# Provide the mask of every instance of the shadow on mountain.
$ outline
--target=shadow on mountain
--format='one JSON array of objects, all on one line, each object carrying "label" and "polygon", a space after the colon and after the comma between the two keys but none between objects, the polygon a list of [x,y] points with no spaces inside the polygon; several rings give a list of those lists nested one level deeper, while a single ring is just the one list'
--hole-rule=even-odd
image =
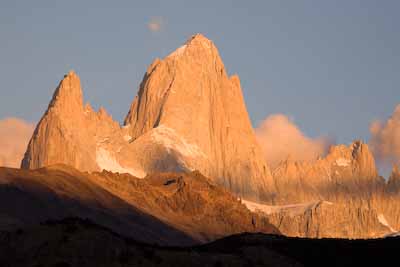
[{"label": "shadow on mountain", "polygon": [[369,240],[321,239],[308,239],[290,238],[274,235],[245,233],[224,238],[208,244],[190,247],[165,247],[143,243],[123,236],[93,222],[77,218],[68,218],[57,221],[48,221],[41,224],[12,231],[4,231],[0,233],[0,265],[17,267],[30,266],[63,266],[67,267],[80,266],[197,266],[380,266],[397,261],[397,251],[400,244],[400,238],[393,238]]},{"label": "shadow on mountain", "polygon": [[149,243],[190,245],[196,243],[194,239],[154,217],[137,209],[123,200],[86,179],[78,171],[71,175],[71,171],[41,169],[33,171],[19,170],[0,168],[0,215],[1,219],[0,224],[3,228],[22,227],[51,219],[54,220],[72,216],[76,217],[87,218],[112,229],[121,234],[127,235],[138,240]]}]

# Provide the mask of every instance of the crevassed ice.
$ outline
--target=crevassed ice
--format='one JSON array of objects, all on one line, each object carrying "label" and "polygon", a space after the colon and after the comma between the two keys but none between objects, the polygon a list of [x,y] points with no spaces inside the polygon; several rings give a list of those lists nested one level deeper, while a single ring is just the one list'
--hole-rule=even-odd
[{"label": "crevassed ice", "polygon": [[110,152],[103,148],[97,148],[96,151],[96,162],[99,167],[101,170],[105,170],[113,172],[124,173],[128,173],[136,177],[142,178],[146,176],[146,173],[141,170],[134,170],[136,169],[122,167],[118,162],[110,153]]},{"label": "crevassed ice", "polygon": [[350,165],[351,161],[351,160],[343,158],[340,158],[336,160],[336,165],[343,167],[346,167]]},{"label": "crevassed ice", "polygon": [[151,135],[153,141],[159,144],[164,146],[169,154],[171,150],[177,152],[183,156],[193,158],[201,156],[202,157],[207,157],[197,145],[188,143],[185,139],[177,134],[175,130],[164,125],[160,125],[152,130]]},{"label": "crevassed ice", "polygon": [[385,226],[389,228],[390,231],[394,233],[397,232],[397,231],[390,226],[385,217],[383,214],[378,214],[377,218],[380,223]]}]

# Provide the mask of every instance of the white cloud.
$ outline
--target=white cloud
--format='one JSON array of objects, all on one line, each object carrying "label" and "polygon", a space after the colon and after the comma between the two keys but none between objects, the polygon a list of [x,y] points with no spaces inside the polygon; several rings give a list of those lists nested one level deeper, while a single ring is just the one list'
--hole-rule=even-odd
[{"label": "white cloud", "polygon": [[148,22],[147,26],[150,31],[154,32],[158,32],[162,31],[165,25],[165,22],[163,18],[161,17],[154,17]]},{"label": "white cloud", "polygon": [[387,164],[400,164],[400,103],[395,109],[391,117],[387,120],[383,122],[381,121],[376,121],[372,122],[370,126],[370,130],[371,136],[370,145],[375,157],[380,163]]},{"label": "white cloud", "polygon": [[267,163],[274,168],[280,162],[290,156],[292,160],[301,161],[307,161],[314,160],[319,156],[325,155],[331,143],[327,138],[319,138],[313,139],[306,136],[301,131],[288,117],[282,114],[276,114],[268,117],[262,122],[255,131],[257,139],[263,150]]}]

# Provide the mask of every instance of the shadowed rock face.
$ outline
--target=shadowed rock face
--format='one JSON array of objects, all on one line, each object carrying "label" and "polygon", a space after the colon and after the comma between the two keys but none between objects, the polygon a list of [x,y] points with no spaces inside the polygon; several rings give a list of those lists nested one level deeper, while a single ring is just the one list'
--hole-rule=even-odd
[{"label": "shadowed rock face", "polygon": [[89,105],[83,106],[82,94],[79,79],[75,73],[71,72],[62,80],[56,91],[47,111],[37,126],[22,163],[22,168],[31,169],[62,163],[86,171],[98,171],[104,169],[116,172],[127,172],[142,178],[149,173],[164,171],[188,171],[197,170],[234,192],[252,199],[257,199],[269,191],[274,191],[274,185],[270,171],[264,160],[254,134],[245,106],[240,86],[240,82],[237,76],[228,77],[217,49],[211,41],[198,33],[193,36],[181,47],[164,59],[154,61],[146,72],[137,96],[133,102],[124,123],[124,127],[120,127],[103,109],[95,113]]},{"label": "shadowed rock face", "polygon": [[7,229],[26,226],[41,222],[48,219],[60,219],[73,216],[90,219],[101,225],[106,226],[121,234],[127,235],[144,242],[168,245],[186,245],[214,240],[234,233],[255,232],[278,233],[275,227],[270,224],[267,219],[249,211],[234,195],[214,183],[197,172],[187,174],[171,173],[154,174],[143,179],[139,179],[127,174],[122,175],[106,172],[89,174],[80,172],[63,164],[34,170],[23,170],[4,168],[0,168],[0,229]]}]

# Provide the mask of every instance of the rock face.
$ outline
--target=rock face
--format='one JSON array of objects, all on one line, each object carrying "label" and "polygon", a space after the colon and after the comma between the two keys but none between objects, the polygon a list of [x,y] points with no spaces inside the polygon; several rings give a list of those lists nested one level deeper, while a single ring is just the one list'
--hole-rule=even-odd
[{"label": "rock face", "polygon": [[274,191],[271,173],[264,160],[254,135],[244,102],[238,76],[228,77],[217,49],[211,41],[198,33],[193,36],[181,47],[164,59],[154,61],[146,72],[137,96],[133,102],[124,123],[124,127],[120,127],[103,109],[95,113],[89,105],[83,106],[82,94],[79,79],[75,73],[71,72],[61,81],[47,110],[36,129],[22,163],[22,168],[31,169],[61,163],[69,165],[85,171],[96,171],[104,169],[116,172],[127,172],[139,177],[159,171],[188,171],[197,170],[239,195],[254,199],[264,196],[269,191]]}]

